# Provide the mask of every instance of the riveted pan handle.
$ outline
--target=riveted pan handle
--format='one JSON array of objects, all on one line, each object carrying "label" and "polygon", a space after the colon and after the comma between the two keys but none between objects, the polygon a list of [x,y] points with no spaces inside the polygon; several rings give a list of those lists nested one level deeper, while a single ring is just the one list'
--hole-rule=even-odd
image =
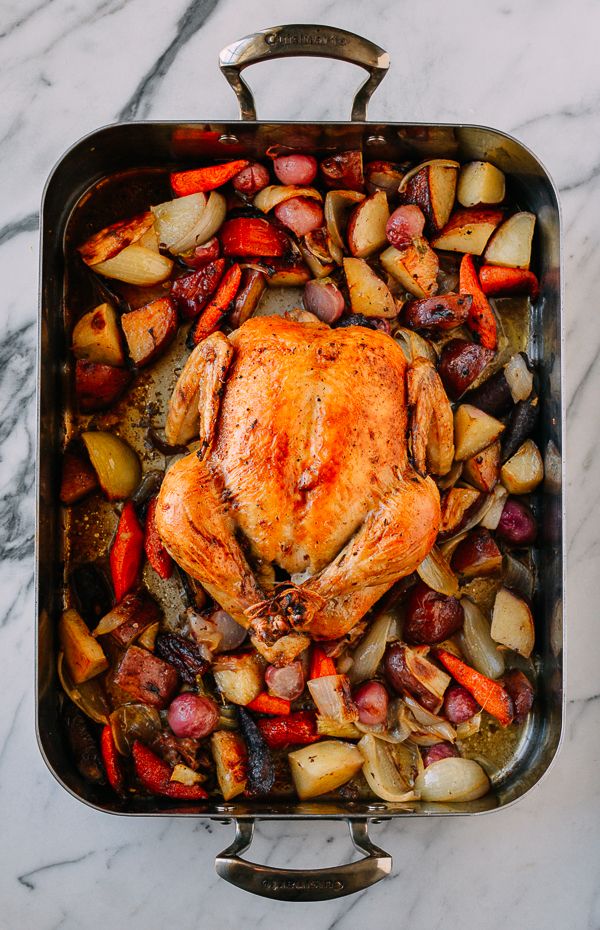
[{"label": "riveted pan handle", "polygon": [[356,92],[353,102],[351,120],[361,122],[366,120],[368,100],[389,69],[389,54],[372,42],[353,33],[333,27],[317,25],[288,24],[270,28],[245,37],[221,50],[219,61],[221,70],[238,97],[242,120],[256,120],[256,109],[252,92],[241,75],[242,70],[252,64],[277,58],[307,56],[332,58],[349,62],[364,68],[369,76]]},{"label": "riveted pan handle", "polygon": [[348,824],[352,841],[356,849],[366,854],[359,861],[328,868],[309,870],[280,869],[249,862],[241,858],[240,854],[249,848],[253,839],[254,821],[250,819],[236,821],[236,835],[233,843],[216,858],[215,867],[220,877],[248,892],[277,900],[294,901],[323,901],[345,896],[362,890],[386,877],[391,872],[392,860],[390,855],[373,844],[369,839],[367,820],[349,820]]}]

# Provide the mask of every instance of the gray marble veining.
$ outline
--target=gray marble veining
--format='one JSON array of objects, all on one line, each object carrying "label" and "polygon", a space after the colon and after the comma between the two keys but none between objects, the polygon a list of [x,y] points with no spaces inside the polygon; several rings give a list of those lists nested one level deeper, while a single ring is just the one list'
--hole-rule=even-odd
[{"label": "gray marble veining", "polygon": [[[3,0],[0,11],[2,109],[0,115],[0,264],[3,287],[0,321],[0,653],[3,660],[0,729],[0,930],[91,930],[111,926],[157,930],[170,924],[179,928],[304,928],[308,917],[315,928],[395,927],[493,930],[512,925],[534,930],[551,927],[600,928],[600,781],[600,654],[597,616],[599,551],[600,340],[598,235],[600,208],[600,6],[593,0],[492,0],[488,3],[422,1],[409,6],[388,1],[266,0],[257,5],[235,0],[81,0]],[[32,696],[35,403],[34,363],[37,296],[38,207],[45,178],[66,147],[84,134],[116,119],[232,118],[238,115],[235,100],[216,67],[218,49],[241,35],[282,21],[331,23],[365,34],[389,50],[393,67],[371,104],[371,119],[478,122],[511,131],[537,152],[561,189],[565,237],[568,436],[569,652],[567,729],[562,753],[541,787],[505,813],[477,818],[389,823],[373,829],[374,839],[394,854],[395,876],[363,895],[305,908],[251,898],[216,879],[213,855],[230,841],[231,828],[184,820],[131,820],[100,815],[75,802],[49,777],[35,745]],[[349,65],[302,61],[265,64],[249,72],[261,118],[347,118],[356,74]],[[342,825],[261,824],[252,854],[259,860],[297,867],[332,864],[349,855],[350,845]]]}]

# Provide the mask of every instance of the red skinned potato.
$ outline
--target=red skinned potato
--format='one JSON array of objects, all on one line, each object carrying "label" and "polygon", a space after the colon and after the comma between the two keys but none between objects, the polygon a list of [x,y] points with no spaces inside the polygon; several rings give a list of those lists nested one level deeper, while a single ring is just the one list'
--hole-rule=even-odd
[{"label": "red skinned potato", "polygon": [[529,546],[535,541],[537,534],[537,526],[535,518],[530,508],[520,500],[510,497],[506,502],[496,530],[498,537],[511,545],[518,546]]},{"label": "red skinned potato", "polygon": [[278,220],[298,237],[304,236],[323,225],[323,211],[321,205],[305,197],[297,197],[285,201],[277,205],[274,209],[274,213]]},{"label": "red skinned potato", "polygon": [[358,709],[358,718],[361,723],[370,726],[382,725],[386,722],[388,707],[388,693],[383,684],[377,681],[367,681],[360,685],[353,693],[353,699]]},{"label": "red skinned potato", "polygon": [[420,581],[412,590],[408,605],[403,631],[404,638],[409,644],[431,645],[438,644],[448,639],[462,628],[464,620],[463,610],[459,600],[453,597],[448,597],[433,590]]},{"label": "red skinned potato", "polygon": [[354,257],[365,258],[371,256],[386,244],[386,227],[389,217],[389,210],[386,196],[381,190],[359,202],[351,213],[347,228],[347,238],[349,251]]},{"label": "red skinned potato", "polygon": [[431,242],[433,248],[475,255],[481,255],[487,243],[497,226],[502,222],[503,214],[501,210],[481,208],[456,210],[440,232]]},{"label": "red skinned potato", "polygon": [[125,365],[125,357],[117,314],[113,306],[107,303],[103,303],[79,319],[73,330],[73,352],[76,358],[111,366],[120,367]]},{"label": "red skinned potato", "polygon": [[439,742],[423,750],[423,764],[426,769],[431,764],[440,760],[460,756],[457,749],[451,742]]},{"label": "red skinned potato", "polygon": [[252,162],[242,169],[233,179],[232,184],[235,190],[248,196],[253,196],[261,190],[265,188],[270,182],[270,177],[267,168],[256,162]]},{"label": "red skinned potato", "polygon": [[445,694],[442,714],[453,724],[457,724],[464,723],[480,711],[480,707],[471,694],[463,686],[455,684],[451,684]]},{"label": "red skinned potato", "polygon": [[276,176],[281,183],[287,185],[311,185],[316,176],[318,168],[317,161],[313,156],[301,154],[286,154],[277,156],[273,162],[273,168]]},{"label": "red skinned potato", "polygon": [[500,474],[500,442],[496,441],[473,457],[464,461],[463,472],[463,478],[482,492],[491,493],[499,480]]},{"label": "red skinned potato", "polygon": [[131,358],[136,366],[141,367],[147,365],[165,350],[177,332],[177,313],[174,302],[169,296],[154,301],[139,309],[123,314],[121,321]]},{"label": "red skinned potato", "polygon": [[414,238],[422,237],[425,224],[425,217],[420,207],[414,204],[407,204],[399,207],[391,214],[386,225],[386,236],[389,243],[397,249],[402,249],[410,245]]},{"label": "red skinned potato", "polygon": [[119,664],[114,680],[116,685],[129,694],[136,702],[148,704],[153,707],[164,708],[169,702],[178,685],[178,675],[175,668],[146,650],[135,646],[130,646],[125,653]]},{"label": "red skinned potato", "polygon": [[352,312],[354,314],[361,314],[367,317],[395,317],[398,313],[398,309],[391,293],[384,281],[377,275],[364,259],[356,258],[346,258],[342,261],[348,287]]},{"label": "red skinned potato", "polygon": [[105,409],[111,406],[121,395],[132,381],[132,374],[129,370],[108,365],[100,364],[82,359],[77,359],[75,373],[75,390],[78,404],[81,412],[91,412]]},{"label": "red skinned potato", "polygon": [[220,242],[216,235],[201,245],[197,246],[192,250],[179,256],[190,268],[198,269],[202,268],[219,258],[220,252]]},{"label": "red skinned potato", "polygon": [[453,339],[444,345],[438,367],[438,373],[450,398],[456,400],[465,392],[481,373],[494,357],[494,352],[476,343],[460,339]]},{"label": "red skinned potato", "polygon": [[83,456],[68,450],[64,453],[60,496],[61,504],[70,505],[80,500],[99,486],[96,474],[92,466]]},{"label": "red skinned potato", "polygon": [[345,308],[345,302],[343,296],[333,281],[327,277],[319,280],[314,279],[307,282],[304,289],[303,302],[305,309],[314,314],[323,322],[331,324],[337,321],[341,316]]},{"label": "red skinned potato", "polygon": [[320,169],[326,184],[330,188],[351,190],[360,192],[364,191],[364,181],[362,153],[357,150],[351,150],[328,157],[321,162]]},{"label": "red skinned potato", "polygon": [[451,563],[452,568],[464,578],[495,574],[502,569],[502,554],[488,530],[480,528],[470,532],[467,536],[458,546],[453,555]]},{"label": "red skinned potato", "polygon": [[435,297],[407,301],[402,310],[402,317],[405,324],[411,328],[434,332],[445,332],[453,329],[463,324],[468,317],[472,299],[467,295],[449,293]]},{"label": "red skinned potato", "polygon": [[266,287],[266,274],[253,268],[243,268],[241,278],[240,287],[235,299],[234,308],[229,317],[229,323],[232,328],[237,328],[253,315],[259,304]]},{"label": "red skinned potato", "polygon": [[216,729],[219,719],[219,709],[215,701],[208,697],[190,693],[185,693],[177,696],[170,704],[167,717],[170,728],[177,737],[188,737],[194,739],[203,739]]},{"label": "red skinned potato", "polygon": [[512,700],[515,714],[513,719],[517,723],[522,723],[532,708],[534,699],[534,690],[533,686],[527,677],[522,671],[515,669],[510,669],[500,680],[501,685],[502,684]]}]

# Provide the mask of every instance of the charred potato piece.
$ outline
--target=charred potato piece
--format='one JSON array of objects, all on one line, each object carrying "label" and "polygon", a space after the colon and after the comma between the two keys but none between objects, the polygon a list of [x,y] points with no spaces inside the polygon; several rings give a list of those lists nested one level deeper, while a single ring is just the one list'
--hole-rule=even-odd
[{"label": "charred potato piece", "polygon": [[173,301],[169,296],[154,301],[141,308],[124,314],[122,318],[122,325],[131,358],[138,367],[142,367],[148,364],[164,351],[175,335],[177,328],[177,312]]},{"label": "charred potato piece", "polygon": [[77,359],[75,373],[75,391],[79,407],[82,412],[91,412],[105,409],[113,404],[121,396],[132,380],[132,374],[128,369],[119,368],[82,359]]},{"label": "charred potato piece", "polygon": [[488,530],[479,528],[473,531],[459,544],[454,553],[451,562],[452,568],[464,578],[471,578],[477,576],[490,575],[500,571],[502,567],[502,555],[492,536]]},{"label": "charred potato piece", "polygon": [[509,493],[517,495],[531,493],[543,480],[544,472],[543,461],[537,445],[529,438],[510,459],[502,466],[501,473],[502,483]]},{"label": "charred potato piece", "polygon": [[429,233],[436,233],[445,226],[449,219],[454,204],[459,164],[440,159],[431,161],[410,177],[402,186],[403,203],[414,203],[420,207],[426,218]]},{"label": "charred potato piece", "polygon": [[463,478],[481,491],[488,493],[492,492],[500,477],[500,443],[498,440],[471,458],[466,460],[463,467]]},{"label": "charred potato piece", "polygon": [[99,486],[95,471],[89,462],[81,456],[72,451],[66,450],[63,460],[62,479],[60,493],[60,499],[63,504],[70,505],[80,500]]},{"label": "charred potato piece", "polygon": [[130,646],[121,660],[114,678],[115,684],[132,697],[133,701],[159,708],[166,707],[178,686],[178,673],[173,666],[144,649],[137,646]]},{"label": "charred potato piece", "polygon": [[246,788],[247,776],[247,751],[243,739],[239,733],[227,731],[218,731],[211,734],[211,749],[216,768],[216,774],[219,787],[225,801],[230,800],[243,792]]},{"label": "charred potato piece", "polygon": [[453,339],[443,346],[438,371],[448,395],[453,399],[458,399],[478,377],[493,358],[494,354],[493,350],[487,349],[476,343],[460,339]]},{"label": "charred potato piece", "polygon": [[326,184],[329,188],[344,189],[360,192],[364,191],[364,181],[362,153],[358,150],[351,150],[333,155],[323,160],[320,165],[320,169]]}]

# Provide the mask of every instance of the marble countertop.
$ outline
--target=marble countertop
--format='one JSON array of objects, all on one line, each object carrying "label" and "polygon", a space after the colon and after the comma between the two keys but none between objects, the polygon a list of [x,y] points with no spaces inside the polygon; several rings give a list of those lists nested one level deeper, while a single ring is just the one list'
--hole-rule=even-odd
[{"label": "marble countertop", "polygon": [[[0,318],[0,654],[4,656],[0,716],[0,930],[94,930],[108,926],[157,930],[172,923],[180,930],[203,927],[304,928],[308,913],[304,908],[253,898],[216,879],[213,856],[232,840],[232,828],[196,820],[126,819],[96,813],[70,798],[48,774],[35,743],[32,685],[34,601],[33,578],[35,411],[34,365],[37,305],[38,211],[43,184],[53,164],[73,141],[97,127],[120,119],[235,118],[237,103],[215,65],[220,47],[253,30],[288,21],[323,22],[363,33],[389,50],[393,67],[371,104],[371,119],[475,122],[506,129],[536,150],[561,189],[565,237],[568,440],[569,657],[567,726],[562,752],[541,786],[504,813],[484,817],[387,823],[372,829],[373,839],[394,855],[394,875],[367,893],[310,907],[314,930],[362,926],[493,930],[513,925],[529,930],[600,928],[600,684],[596,585],[600,558],[599,447],[600,338],[598,236],[600,209],[600,6],[593,0],[492,0],[485,4],[425,0],[411,5],[372,0],[369,4],[336,0],[267,0],[253,5],[237,0],[4,0],[0,14],[1,87],[0,258],[3,287]],[[349,65],[305,61],[263,65],[250,75],[261,118],[348,118],[355,76]],[[257,861],[300,867],[335,864],[349,855],[350,844],[343,824],[260,824],[252,853]]]}]

